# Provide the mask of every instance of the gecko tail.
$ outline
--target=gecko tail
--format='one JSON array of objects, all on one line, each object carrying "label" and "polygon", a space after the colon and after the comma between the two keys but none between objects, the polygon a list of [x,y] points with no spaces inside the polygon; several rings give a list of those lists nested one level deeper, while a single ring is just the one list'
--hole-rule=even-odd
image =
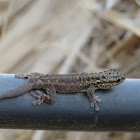
[{"label": "gecko tail", "polygon": [[33,89],[32,84],[33,83],[31,83],[27,81],[18,87],[14,89],[6,91],[2,93],[0,93],[0,99],[8,98],[13,97],[19,96]]}]

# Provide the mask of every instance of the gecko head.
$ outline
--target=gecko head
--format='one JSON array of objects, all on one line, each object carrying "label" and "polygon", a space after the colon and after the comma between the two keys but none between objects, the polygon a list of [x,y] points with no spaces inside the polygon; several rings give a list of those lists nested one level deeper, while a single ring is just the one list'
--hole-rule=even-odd
[{"label": "gecko head", "polygon": [[100,80],[99,78],[100,83],[96,85],[99,85],[98,88],[103,89],[108,89],[113,87],[121,83],[125,80],[125,77],[120,73],[118,71],[114,69],[109,69],[105,70],[99,73]]}]

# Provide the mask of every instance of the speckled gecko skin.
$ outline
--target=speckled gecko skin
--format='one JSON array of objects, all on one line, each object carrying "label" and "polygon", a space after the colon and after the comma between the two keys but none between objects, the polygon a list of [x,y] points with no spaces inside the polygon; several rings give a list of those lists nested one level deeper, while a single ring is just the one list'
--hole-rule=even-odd
[{"label": "speckled gecko skin", "polygon": [[[29,93],[34,97],[38,99],[32,103],[34,104],[32,105],[39,105],[44,102],[49,103],[51,104],[55,102],[55,98],[56,92],[63,93],[67,93],[86,92],[87,95],[91,103],[91,107],[94,107],[96,111],[99,111],[99,106],[98,108],[97,103],[101,103],[101,101],[98,97],[94,95],[94,91],[97,89],[109,89],[121,83],[125,80],[125,77],[114,69],[110,69],[97,73],[88,73],[82,72],[78,73],[62,74],[51,74],[45,75],[40,73],[22,74],[16,74],[15,77],[20,78],[27,78],[26,82],[14,89],[4,92],[0,94],[0,99],[7,98],[11,98],[17,96],[19,96],[27,92],[31,92]],[[45,89],[47,94],[45,94],[38,90],[39,89]],[[31,91],[36,88],[36,94]]]}]

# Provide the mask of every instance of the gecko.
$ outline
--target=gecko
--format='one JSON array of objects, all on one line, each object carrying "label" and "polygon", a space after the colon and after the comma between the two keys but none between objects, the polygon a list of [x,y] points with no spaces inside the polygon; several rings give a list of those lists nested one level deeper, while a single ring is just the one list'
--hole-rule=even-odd
[{"label": "gecko", "polygon": [[[0,93],[0,99],[16,97],[28,92],[31,93],[29,94],[38,100],[33,101],[32,104],[35,105],[39,105],[43,103],[44,102],[51,104],[55,103],[55,100],[56,92],[67,94],[70,93],[85,92],[91,103],[91,107],[95,107],[95,111],[99,111],[99,107],[98,107],[97,103],[101,103],[101,99],[100,99],[94,94],[95,90],[100,89],[109,89],[121,83],[125,80],[125,77],[115,69],[108,69],[102,71],[98,73],[91,73],[81,72],[66,74],[48,74],[46,75],[41,73],[33,72],[35,73],[25,74],[16,74],[15,77],[18,78],[27,78],[27,79],[23,84],[18,87],[17,88]],[[39,89],[44,89],[46,92],[46,94],[42,93]],[[31,91],[35,89],[35,92]]]}]

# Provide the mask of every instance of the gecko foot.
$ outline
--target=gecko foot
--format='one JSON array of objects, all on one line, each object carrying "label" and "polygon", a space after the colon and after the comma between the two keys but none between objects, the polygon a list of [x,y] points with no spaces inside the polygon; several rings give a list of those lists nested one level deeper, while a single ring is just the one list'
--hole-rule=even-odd
[{"label": "gecko foot", "polygon": [[[36,94],[31,91],[30,94],[32,96],[38,100],[32,102],[33,105],[40,105],[44,102],[46,102],[50,104],[54,103],[54,102],[49,95],[47,95],[38,90],[37,89]],[[37,94],[39,95],[36,95]]]},{"label": "gecko foot", "polygon": [[88,88],[86,92],[87,92],[87,95],[91,103],[91,107],[94,107],[95,109],[95,111],[99,111],[99,107],[98,107],[97,103],[101,103],[101,99],[100,99],[96,96],[94,95],[94,91],[97,90],[93,87],[95,86],[92,86]]},{"label": "gecko foot", "polygon": [[44,102],[43,101],[39,99],[37,100],[32,102],[33,107],[34,106],[36,105],[40,105]]},{"label": "gecko foot", "polygon": [[100,99],[96,96],[94,96],[91,100],[91,107],[94,107],[96,111],[99,111],[99,107],[98,107],[97,103],[101,103],[101,99]]},{"label": "gecko foot", "polygon": [[43,103],[43,101],[42,101],[40,96],[37,96],[32,90],[30,93],[31,97],[32,96],[38,100],[32,102],[32,105],[39,105]]}]

